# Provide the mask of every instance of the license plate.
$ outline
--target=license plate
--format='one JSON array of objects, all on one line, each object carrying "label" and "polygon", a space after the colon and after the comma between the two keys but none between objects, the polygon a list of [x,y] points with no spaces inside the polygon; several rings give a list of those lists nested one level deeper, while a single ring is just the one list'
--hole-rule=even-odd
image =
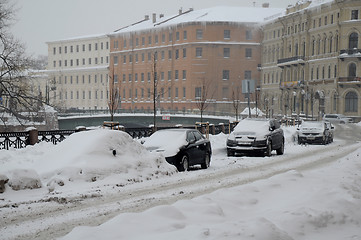
[{"label": "license plate", "polygon": [[314,140],[316,138],[314,137],[307,137],[308,140]]}]

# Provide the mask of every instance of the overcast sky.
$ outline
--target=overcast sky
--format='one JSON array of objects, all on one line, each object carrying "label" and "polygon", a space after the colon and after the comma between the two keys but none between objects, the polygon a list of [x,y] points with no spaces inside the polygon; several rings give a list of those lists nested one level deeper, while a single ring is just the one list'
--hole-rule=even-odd
[{"label": "overcast sky", "polygon": [[184,10],[191,8],[195,10],[216,6],[226,5],[229,6],[246,6],[250,7],[254,6],[259,7],[265,2],[270,2],[270,7],[277,8],[285,8],[291,4],[295,4],[298,0],[195,0],[133,0],[129,1],[119,0],[10,0],[19,9],[17,13],[17,21],[13,27],[13,34],[26,45],[28,53],[35,56],[40,55],[47,55],[47,41],[52,41],[87,35],[107,33],[140,20],[144,18],[144,15],[152,15],[152,13],[162,13],[166,16],[177,14],[180,7]]}]

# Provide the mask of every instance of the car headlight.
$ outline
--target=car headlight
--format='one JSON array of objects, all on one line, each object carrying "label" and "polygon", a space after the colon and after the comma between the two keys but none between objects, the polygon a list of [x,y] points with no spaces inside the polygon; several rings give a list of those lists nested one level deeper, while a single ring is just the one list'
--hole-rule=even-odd
[{"label": "car headlight", "polygon": [[237,146],[237,141],[236,140],[228,139],[227,140],[227,146]]}]

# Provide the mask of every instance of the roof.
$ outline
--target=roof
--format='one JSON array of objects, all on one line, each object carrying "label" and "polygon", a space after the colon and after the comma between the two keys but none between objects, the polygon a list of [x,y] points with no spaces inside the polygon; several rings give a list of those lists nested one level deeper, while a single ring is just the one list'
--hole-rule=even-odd
[{"label": "roof", "polygon": [[157,18],[154,24],[152,19],[141,21],[135,24],[122,28],[112,33],[115,34],[133,32],[152,29],[172,26],[181,24],[185,24],[193,22],[217,22],[240,23],[261,23],[270,18],[274,17],[278,17],[284,14],[285,9],[277,8],[267,8],[245,7],[218,6],[216,7],[198,10],[194,11],[191,9],[185,12],[175,15],[168,17]]}]

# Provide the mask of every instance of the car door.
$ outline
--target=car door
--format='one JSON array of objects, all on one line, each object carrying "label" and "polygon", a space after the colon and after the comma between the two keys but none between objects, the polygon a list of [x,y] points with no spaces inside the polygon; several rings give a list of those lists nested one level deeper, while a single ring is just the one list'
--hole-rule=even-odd
[{"label": "car door", "polygon": [[270,125],[272,128],[273,126],[273,130],[271,134],[272,144],[272,149],[276,149],[280,148],[283,140],[282,128],[281,130],[280,125],[277,120],[271,120]]},{"label": "car door", "polygon": [[199,153],[198,154],[198,150],[199,152],[196,138],[192,131],[188,131],[187,134],[187,139],[188,145],[186,149],[186,153],[188,154],[189,158],[189,160],[191,164],[192,165],[195,160],[196,158],[197,160]]},{"label": "car door", "polygon": [[193,134],[195,135],[197,148],[197,156],[195,160],[195,163],[200,164],[198,163],[203,163],[204,158],[206,153],[207,153],[207,144],[205,139],[198,131],[194,131]]}]

